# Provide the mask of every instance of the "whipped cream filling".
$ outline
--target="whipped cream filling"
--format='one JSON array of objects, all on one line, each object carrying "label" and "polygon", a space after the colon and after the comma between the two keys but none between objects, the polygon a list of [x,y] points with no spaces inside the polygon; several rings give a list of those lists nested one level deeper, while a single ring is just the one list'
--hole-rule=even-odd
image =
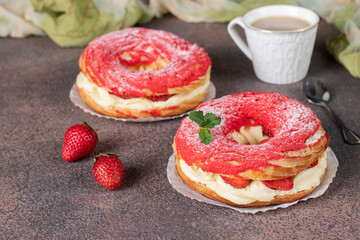
[{"label": "whipped cream filling", "polygon": [[227,135],[235,139],[238,143],[242,145],[251,144],[251,145],[258,144],[263,140],[268,138],[268,136],[264,135],[263,132],[262,126],[240,126],[242,127],[238,131],[234,130],[227,134]]},{"label": "whipped cream filling", "polygon": [[[253,180],[247,187],[239,189],[232,186],[224,181],[219,174],[217,174],[206,172],[194,165],[190,166],[180,157],[180,167],[182,172],[189,178],[196,183],[201,184],[212,190],[222,197],[236,204],[248,204],[257,201],[270,201],[276,197],[274,196],[279,196],[291,194],[294,194],[300,191],[307,190],[319,185],[322,177],[327,167],[327,155],[325,151],[318,160],[318,164],[311,168],[306,169],[302,171],[293,178],[294,184],[293,189],[286,191],[278,190],[269,188],[260,181],[258,180]],[[236,130],[231,131],[227,136],[233,138],[240,144],[258,144],[264,139],[268,138],[263,132],[262,126],[242,126],[238,131]]]},{"label": "whipped cream filling", "polygon": [[[155,71],[163,68],[167,65],[169,64],[169,60],[165,58],[166,59],[162,58],[159,54],[159,56],[156,61],[153,62],[149,64],[138,64],[134,66],[127,66],[125,63],[124,65],[129,69],[133,71]],[[121,56],[122,59],[127,60],[131,60],[131,56],[128,52],[124,52]],[[150,45],[144,52],[151,51],[152,47]],[[144,56],[141,56],[140,59],[146,61],[144,60],[148,60],[148,58]]]},{"label": "whipped cream filling", "polygon": [[201,79],[205,79],[204,84],[189,92],[182,93],[176,94],[165,101],[160,101],[154,102],[146,98],[138,97],[139,98],[124,99],[117,96],[109,93],[106,89],[99,87],[85,76],[84,74],[80,72],[77,77],[76,82],[77,86],[87,92],[87,94],[91,96],[96,103],[103,107],[111,108],[124,107],[132,110],[143,111],[156,108],[166,108],[180,105],[182,103],[195,97],[200,94],[202,94],[207,91],[210,83],[210,71],[205,75],[199,78]]},{"label": "whipped cream filling", "polygon": [[257,201],[270,201],[276,197],[274,196],[279,196],[298,193],[297,192],[310,189],[319,185],[327,167],[327,154],[325,151],[321,157],[320,157],[316,166],[301,171],[294,179],[294,186],[291,190],[285,191],[272,189],[267,187],[260,181],[256,180],[252,181],[247,187],[240,189],[234,187],[229,184],[225,183],[219,174],[216,174],[205,172],[195,166],[188,166],[184,160],[180,158],[180,166],[181,170],[188,178],[197,183],[203,185],[217,193],[220,196],[236,204],[248,204]]}]

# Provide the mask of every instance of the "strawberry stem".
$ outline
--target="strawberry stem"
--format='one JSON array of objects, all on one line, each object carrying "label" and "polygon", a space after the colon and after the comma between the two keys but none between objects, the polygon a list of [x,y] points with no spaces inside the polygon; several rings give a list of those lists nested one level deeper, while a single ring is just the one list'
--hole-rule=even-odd
[{"label": "strawberry stem", "polygon": [[111,156],[120,157],[116,154],[112,153],[101,153],[97,155],[94,157],[94,162],[93,164],[95,165],[97,160],[102,157],[107,157]]}]

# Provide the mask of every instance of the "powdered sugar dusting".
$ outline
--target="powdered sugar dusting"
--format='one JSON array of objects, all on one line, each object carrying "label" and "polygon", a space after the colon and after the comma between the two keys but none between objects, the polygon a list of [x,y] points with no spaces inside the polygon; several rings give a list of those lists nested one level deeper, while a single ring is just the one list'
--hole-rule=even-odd
[{"label": "powdered sugar dusting", "polygon": [[[214,113],[222,119],[221,124],[212,129],[213,137],[213,141],[207,145],[201,143],[198,136],[199,127],[196,123],[191,121],[188,117],[183,120],[179,129],[175,137],[175,141],[177,150],[183,159],[190,165],[195,164],[201,167],[202,170],[216,173],[231,174],[235,174],[249,169],[258,170],[262,167],[272,165],[267,161],[287,157],[284,153],[285,151],[302,149],[307,147],[306,139],[315,134],[321,125],[320,121],[310,108],[297,101],[286,96],[275,93],[253,92],[245,92],[230,95],[199,105],[196,110],[201,110],[205,113],[210,112]],[[238,130],[242,126],[256,126],[258,125],[262,126],[266,135],[271,138],[267,141],[258,145],[240,145],[231,137],[225,136],[234,129]],[[237,161],[242,164],[236,165],[230,164],[229,161]]]},{"label": "powdered sugar dusting", "polygon": [[[155,30],[140,28],[130,28],[119,31],[111,32],[96,39],[91,42],[84,51],[82,57],[86,67],[80,70],[92,79],[92,81],[100,87],[106,87],[112,94],[120,96],[125,95],[140,97],[150,95],[143,89],[147,89],[156,94],[167,94],[169,88],[183,87],[189,85],[200,77],[205,75],[211,64],[210,59],[204,49],[195,44],[188,42],[181,38],[171,33],[159,30]],[[168,65],[161,69],[154,71],[132,71],[125,66],[134,66],[138,64],[149,64],[157,60],[159,56],[170,61]]]}]

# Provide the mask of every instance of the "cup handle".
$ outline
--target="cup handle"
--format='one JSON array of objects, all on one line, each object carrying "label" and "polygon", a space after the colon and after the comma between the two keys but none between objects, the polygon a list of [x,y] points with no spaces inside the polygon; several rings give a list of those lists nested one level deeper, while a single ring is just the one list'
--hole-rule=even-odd
[{"label": "cup handle", "polygon": [[238,25],[244,29],[245,31],[245,26],[241,16],[237,17],[230,22],[227,27],[228,32],[233,40],[243,53],[251,60],[252,60],[252,55],[248,47],[236,31],[235,26]]}]

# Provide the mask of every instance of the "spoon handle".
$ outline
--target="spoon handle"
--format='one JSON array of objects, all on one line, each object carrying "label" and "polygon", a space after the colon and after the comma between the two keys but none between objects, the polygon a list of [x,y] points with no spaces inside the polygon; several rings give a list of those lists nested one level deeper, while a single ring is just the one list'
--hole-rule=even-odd
[{"label": "spoon handle", "polygon": [[360,137],[347,127],[342,121],[335,113],[334,111],[329,108],[325,102],[321,102],[321,106],[323,106],[332,116],[335,119],[342,129],[343,135],[346,142],[350,144],[360,144]]}]

